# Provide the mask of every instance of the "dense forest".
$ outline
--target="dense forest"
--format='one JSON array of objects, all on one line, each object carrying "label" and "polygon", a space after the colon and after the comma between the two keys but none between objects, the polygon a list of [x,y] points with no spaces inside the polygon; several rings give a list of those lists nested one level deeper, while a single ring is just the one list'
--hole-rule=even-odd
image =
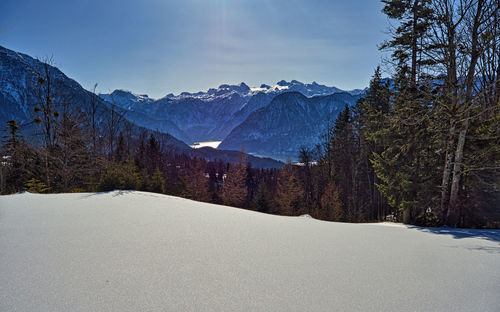
[{"label": "dense forest", "polygon": [[[9,121],[1,152],[0,193],[7,194],[27,190],[31,192],[64,192],[107,191],[115,189],[150,191],[282,215],[309,214],[316,218],[335,221],[358,222],[393,220],[418,225],[464,227],[500,227],[499,163],[500,159],[500,42],[499,2],[495,0],[383,0],[383,12],[395,24],[390,30],[391,38],[379,46],[391,55],[374,73],[365,97],[351,107],[347,106],[325,133],[318,133],[322,143],[314,148],[302,148],[299,152],[300,164],[287,163],[282,169],[256,169],[247,164],[243,152],[239,163],[213,162],[176,153],[164,143],[160,134],[130,129],[127,123],[112,106],[104,121],[95,115],[96,108],[88,105],[76,111],[67,109],[67,104],[54,102],[54,91],[47,73],[39,73],[39,101],[32,106],[38,116],[34,121],[43,135],[38,141],[20,136],[20,127],[15,120]],[[391,78],[383,78],[383,71],[389,74]]]}]

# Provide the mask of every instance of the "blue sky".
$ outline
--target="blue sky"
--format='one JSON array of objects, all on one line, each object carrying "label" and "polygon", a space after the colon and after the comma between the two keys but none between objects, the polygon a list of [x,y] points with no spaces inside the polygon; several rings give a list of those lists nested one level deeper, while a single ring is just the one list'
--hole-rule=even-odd
[{"label": "blue sky", "polygon": [[27,0],[0,0],[0,45],[37,57],[53,56],[57,67],[89,89],[97,82],[99,92],[107,92],[119,88],[160,98],[168,93],[205,90],[226,83],[245,82],[251,86],[257,86],[262,83],[273,84],[282,79],[288,80],[295,79],[305,82],[316,82],[345,89],[366,87],[375,67],[380,63],[382,55],[376,48],[386,38],[387,20],[380,11],[382,6],[378,0],[158,0],[89,0],[85,1]]}]

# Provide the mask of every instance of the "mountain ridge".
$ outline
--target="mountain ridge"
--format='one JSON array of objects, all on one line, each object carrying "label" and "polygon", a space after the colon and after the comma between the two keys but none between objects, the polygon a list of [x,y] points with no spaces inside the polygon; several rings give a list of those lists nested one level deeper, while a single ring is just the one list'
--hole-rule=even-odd
[{"label": "mountain ridge", "polygon": [[219,147],[223,149],[234,149],[244,146],[246,151],[252,154],[268,156],[280,160],[297,159],[300,147],[313,148],[319,143],[321,133],[327,130],[326,127],[331,124],[345,107],[354,105],[359,98],[348,93],[336,93],[324,96],[307,97],[299,92],[286,92],[275,97],[270,104],[251,113],[246,120],[233,129],[229,135],[223,140]]},{"label": "mountain ridge", "polygon": [[[210,88],[206,92],[200,91],[195,93],[183,92],[178,95],[171,94],[156,100],[144,95],[137,95],[130,91],[116,90],[109,94],[100,94],[101,97],[129,111],[140,112],[146,115],[153,116],[151,121],[143,125],[153,130],[163,129],[173,134],[189,144],[201,141],[222,141],[235,127],[241,123],[254,111],[268,105],[276,95],[288,92],[299,92],[307,97],[327,95],[338,93],[351,93],[356,96],[364,92],[364,90],[357,89],[349,91],[344,91],[338,88],[321,85],[315,82],[309,84],[294,80],[288,81],[282,80],[273,86],[262,84],[257,88],[250,87],[242,81],[239,85],[222,84],[217,88]],[[165,125],[166,120],[171,124],[169,126]]]},{"label": "mountain ridge", "polygon": [[[33,121],[37,115],[34,108],[39,102],[37,95],[39,84],[38,79],[46,72],[43,63],[25,54],[19,53],[0,46],[0,124],[5,126],[0,130],[4,131],[7,121],[12,119],[21,125],[21,130],[26,140],[37,143],[41,141],[40,129]],[[194,156],[202,157],[208,160],[222,159],[231,162],[238,162],[239,156],[232,151],[211,150],[200,152],[193,149],[170,132],[166,131],[160,132],[144,126],[150,122],[150,116],[145,116],[139,112],[125,111],[97,96],[84,88],[73,79],[68,77],[56,67],[50,65],[46,67],[53,85],[52,95],[54,104],[66,103],[68,109],[73,109],[83,114],[87,114],[92,97],[97,103],[98,127],[106,127],[104,121],[112,109],[119,113],[124,118],[124,122],[134,127],[137,133],[146,131],[157,136],[171,149],[176,152]],[[254,157],[249,155],[247,159],[252,165],[262,168],[274,168],[279,167],[283,164],[274,160]],[[141,118],[145,119],[138,124],[133,121]],[[146,96],[142,96],[145,101]]]}]

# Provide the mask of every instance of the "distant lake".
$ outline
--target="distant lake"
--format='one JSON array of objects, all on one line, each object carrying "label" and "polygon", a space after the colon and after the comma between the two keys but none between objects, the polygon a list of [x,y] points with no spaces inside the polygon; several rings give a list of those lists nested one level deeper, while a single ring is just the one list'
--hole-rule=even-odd
[{"label": "distant lake", "polygon": [[216,149],[222,141],[208,141],[204,142],[195,142],[194,145],[189,146],[196,149],[197,148],[208,147],[206,146]]}]

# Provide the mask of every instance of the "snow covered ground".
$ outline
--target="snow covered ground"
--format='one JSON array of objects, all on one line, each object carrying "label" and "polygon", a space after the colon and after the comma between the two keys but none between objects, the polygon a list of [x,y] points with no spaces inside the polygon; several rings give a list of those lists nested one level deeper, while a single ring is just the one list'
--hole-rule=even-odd
[{"label": "snow covered ground", "polygon": [[442,228],[435,229],[379,224],[348,224],[323,222],[311,218],[274,216],[144,192],[115,191],[108,193],[37,195],[27,193],[0,197],[0,311],[326,311],[500,311],[500,231],[455,230]]}]

